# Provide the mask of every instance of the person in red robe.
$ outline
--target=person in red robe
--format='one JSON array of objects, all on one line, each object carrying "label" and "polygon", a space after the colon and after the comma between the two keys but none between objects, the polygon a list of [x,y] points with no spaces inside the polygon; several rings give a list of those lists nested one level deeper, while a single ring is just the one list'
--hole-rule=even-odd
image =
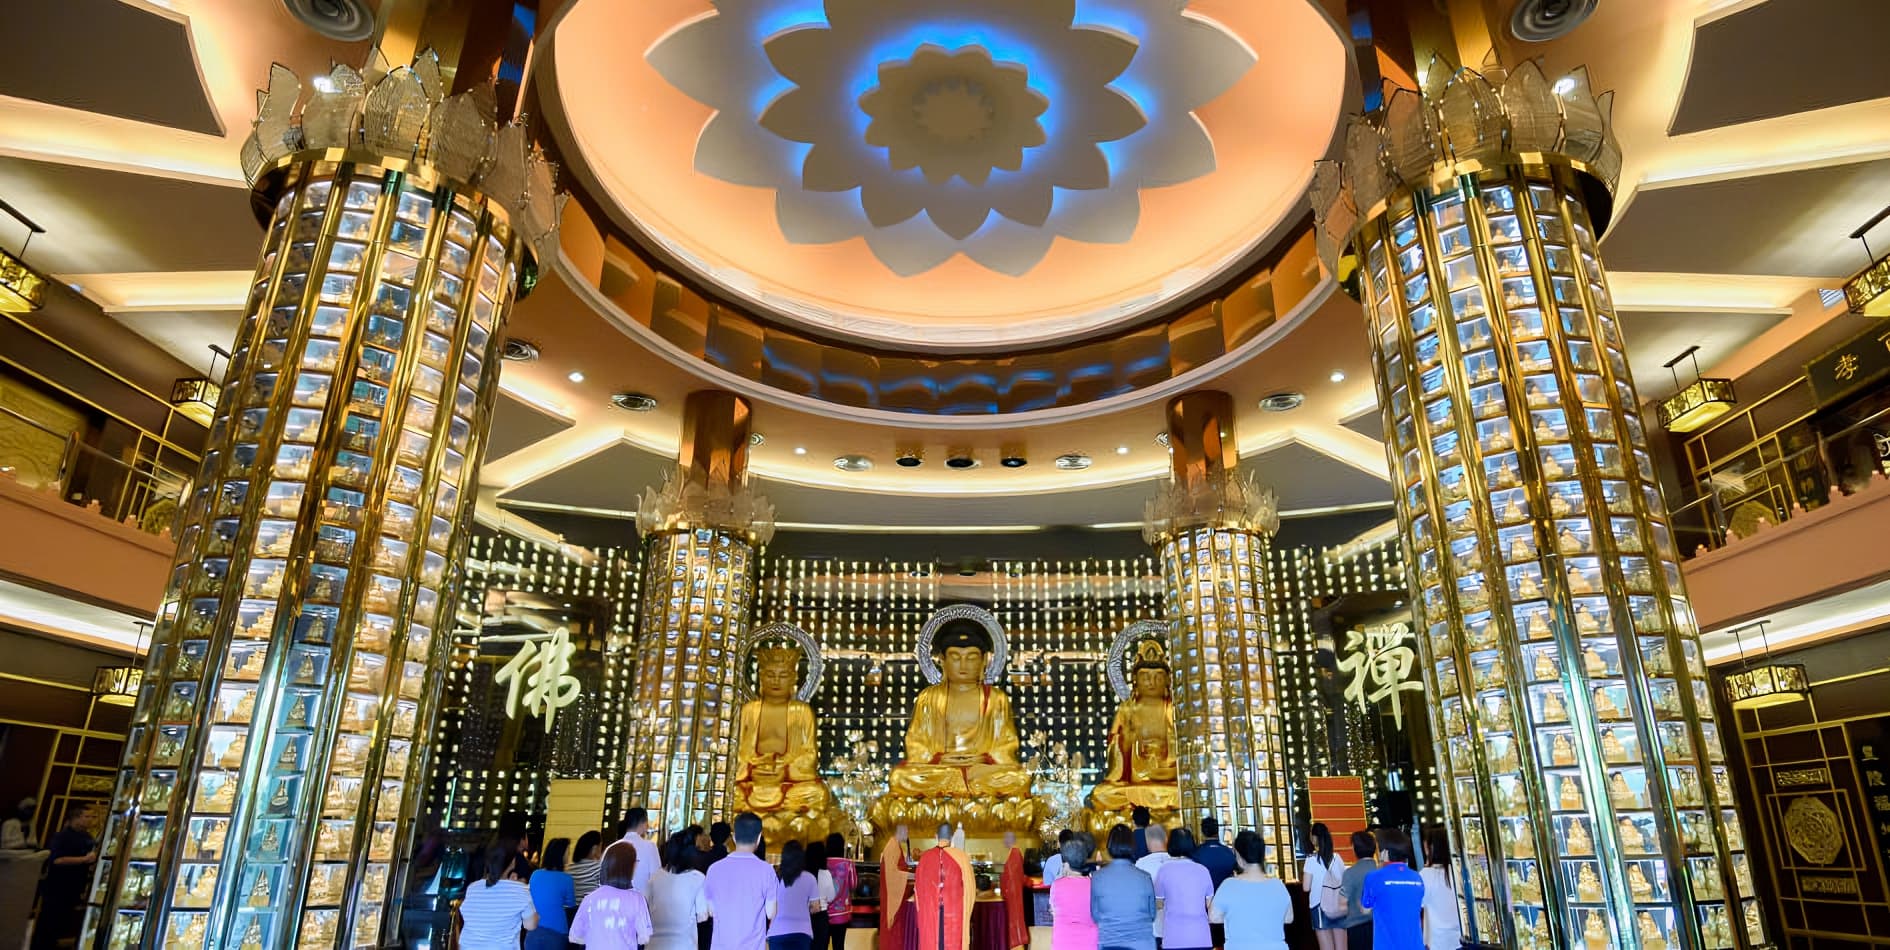
[{"label": "person in red robe", "polygon": [[970,860],[963,852],[951,846],[952,831],[950,825],[940,825],[937,845],[921,855],[913,876],[914,900],[918,937],[917,950],[969,950],[971,912],[977,893]]},{"label": "person in red robe", "polygon": [[898,825],[894,832],[893,838],[882,851],[880,857],[880,924],[878,934],[880,950],[902,950],[899,922],[901,913],[908,913],[907,906],[908,887],[910,876],[906,846],[908,831],[906,825]]},{"label": "person in red robe", "polygon": [[1003,840],[1007,853],[1000,879],[999,887],[1006,915],[1006,947],[1010,950],[1017,950],[1028,947],[1030,938],[1025,909],[1026,889],[1026,878],[1022,853],[1017,847],[1016,836],[1014,832],[1006,832]]}]

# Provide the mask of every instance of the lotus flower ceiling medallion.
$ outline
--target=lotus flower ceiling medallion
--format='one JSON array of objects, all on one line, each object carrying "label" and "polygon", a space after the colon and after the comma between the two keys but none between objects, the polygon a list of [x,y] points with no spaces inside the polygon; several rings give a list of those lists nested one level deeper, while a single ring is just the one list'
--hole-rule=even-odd
[{"label": "lotus flower ceiling medallion", "polygon": [[822,244],[862,237],[879,262],[903,277],[923,273],[961,253],[998,274],[1021,275],[1039,263],[1056,239],[1119,244],[1133,236],[1140,213],[1139,189],[1187,182],[1215,170],[1214,144],[1194,111],[1232,87],[1257,61],[1252,49],[1176,0],[1113,0],[1085,5],[1086,22],[1078,23],[1075,0],[827,0],[822,8],[771,0],[715,0],[715,12],[675,28],[651,48],[646,59],[672,86],[717,111],[696,140],[695,169],[725,182],[774,189],[778,227],[794,243]]}]

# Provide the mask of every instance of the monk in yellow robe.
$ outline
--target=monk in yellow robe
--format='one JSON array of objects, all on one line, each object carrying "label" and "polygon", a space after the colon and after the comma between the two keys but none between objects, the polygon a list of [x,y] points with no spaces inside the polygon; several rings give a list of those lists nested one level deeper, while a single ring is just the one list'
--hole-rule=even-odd
[{"label": "monk in yellow robe", "polygon": [[940,825],[936,846],[922,854],[914,874],[914,908],[917,918],[918,950],[968,950],[973,904],[978,896],[969,856],[951,845],[952,830],[949,825]]},{"label": "monk in yellow robe", "polygon": [[991,642],[982,625],[962,619],[945,624],[938,634],[943,681],[922,691],[916,701],[907,739],[905,761],[893,768],[889,783],[894,794],[919,797],[1030,795],[1031,778],[1018,761],[1019,740],[1006,694],[982,682]]},{"label": "monk in yellow robe", "polygon": [[758,666],[757,698],[744,704],[740,712],[733,812],[752,812],[763,818],[766,835],[783,840],[825,837],[828,817],[833,808],[832,796],[818,774],[816,724],[811,706],[794,698],[802,653],[795,647],[765,647],[754,651]]},{"label": "monk in yellow robe", "polygon": [[1006,856],[1000,878],[999,889],[1006,915],[1006,947],[1010,950],[1017,950],[1028,947],[1030,941],[1025,904],[1026,884],[1023,855],[1018,847],[1015,833],[1006,831],[1003,841]]},{"label": "monk in yellow robe", "polygon": [[908,830],[906,825],[898,825],[892,838],[880,854],[880,920],[878,936],[880,950],[900,950],[898,920],[900,913],[909,913],[907,901],[910,879],[906,846]]}]

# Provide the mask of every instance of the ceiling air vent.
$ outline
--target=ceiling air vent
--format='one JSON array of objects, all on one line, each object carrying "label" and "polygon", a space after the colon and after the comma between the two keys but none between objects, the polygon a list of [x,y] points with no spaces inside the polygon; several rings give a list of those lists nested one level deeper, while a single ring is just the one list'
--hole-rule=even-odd
[{"label": "ceiling air vent", "polygon": [[1599,0],[1518,0],[1510,16],[1510,30],[1515,37],[1526,42],[1545,42],[1562,37],[1577,27],[1595,10]]},{"label": "ceiling air vent", "polygon": [[292,16],[318,33],[333,40],[350,42],[368,39],[373,33],[375,17],[366,0],[283,0],[283,5]]}]

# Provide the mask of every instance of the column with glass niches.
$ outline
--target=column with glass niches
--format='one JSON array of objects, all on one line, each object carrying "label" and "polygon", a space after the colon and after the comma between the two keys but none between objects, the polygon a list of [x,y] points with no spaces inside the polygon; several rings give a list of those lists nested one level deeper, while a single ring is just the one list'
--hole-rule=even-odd
[{"label": "column with glass niches", "polygon": [[1354,274],[1368,320],[1399,516],[1407,545],[1443,783],[1465,881],[1467,937],[1519,947],[1752,946],[1764,939],[1697,636],[1596,245],[1618,159],[1604,116],[1580,72],[1552,88],[1532,63],[1494,81],[1434,64],[1426,93],[1398,90],[1382,115],[1352,122],[1344,166],[1321,168],[1314,205],[1336,272]]},{"label": "column with glass niches", "polygon": [[[85,945],[230,948],[378,946],[398,917],[402,863],[430,763],[425,744],[440,689],[481,450],[498,374],[500,334],[516,295],[529,285],[534,261],[528,239],[550,228],[549,170],[525,164],[522,128],[495,133],[488,91],[444,99],[431,57],[366,83],[341,66],[295,116],[300,84],[280,66],[244,156],[265,238],[201,469],[180,522],[179,548],[129,732],[92,895]],[[528,202],[528,177],[545,190]]]}]

